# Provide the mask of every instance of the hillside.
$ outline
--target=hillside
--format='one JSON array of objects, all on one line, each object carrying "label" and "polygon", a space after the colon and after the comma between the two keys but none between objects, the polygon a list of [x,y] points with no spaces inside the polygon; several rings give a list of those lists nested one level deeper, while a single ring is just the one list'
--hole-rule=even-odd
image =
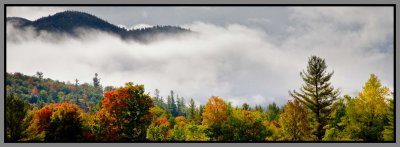
[{"label": "hillside", "polygon": [[25,75],[21,73],[15,72],[17,73],[6,73],[6,90],[7,94],[11,93],[20,98],[27,101],[31,104],[40,106],[45,104],[52,103],[70,102],[75,103],[79,106],[85,110],[89,111],[102,99],[103,91],[101,86],[96,87],[92,84],[86,83],[79,83],[79,81],[75,81],[75,83],[66,82],[55,80],[48,78],[43,78],[43,74],[39,72],[36,75],[32,76]]},{"label": "hillside", "polygon": [[127,40],[132,39],[144,42],[148,42],[150,37],[162,34],[169,35],[174,35],[182,33],[187,33],[192,31],[176,26],[160,26],[158,25],[153,27],[141,29],[129,30],[119,27],[93,15],[87,13],[75,11],[63,11],[49,16],[43,17],[33,21],[28,20],[24,18],[16,17],[7,17],[7,22],[11,24],[17,28],[22,29],[27,27],[31,27],[38,31],[45,31],[53,33],[64,33],[75,37],[80,35],[79,29],[92,29],[115,34],[123,39]]}]

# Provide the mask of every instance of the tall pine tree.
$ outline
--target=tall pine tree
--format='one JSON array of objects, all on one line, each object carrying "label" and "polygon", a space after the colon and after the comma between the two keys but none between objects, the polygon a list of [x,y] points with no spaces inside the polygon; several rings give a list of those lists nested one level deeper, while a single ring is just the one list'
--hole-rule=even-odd
[{"label": "tall pine tree", "polygon": [[96,73],[95,72],[95,77],[93,79],[93,84],[95,88],[101,87],[100,86],[100,78],[98,78],[98,74]]},{"label": "tall pine tree", "polygon": [[174,92],[172,89],[170,92],[170,96],[168,96],[168,105],[167,103],[169,111],[171,112],[174,117],[178,116],[177,107],[174,96]]},{"label": "tall pine tree", "polygon": [[295,91],[291,92],[289,91],[290,95],[311,110],[314,115],[313,117],[314,123],[313,127],[315,135],[317,136],[318,140],[322,139],[325,133],[324,127],[327,123],[327,118],[332,110],[331,107],[332,103],[337,99],[339,94],[339,90],[334,88],[329,81],[331,78],[334,72],[328,73],[326,71],[327,66],[324,59],[316,56],[310,57],[308,62],[307,71],[301,71],[300,75],[305,83],[300,90],[300,92]]},{"label": "tall pine tree", "polygon": [[196,112],[196,108],[195,103],[193,99],[190,100],[189,109],[189,119],[190,121],[194,121],[195,120]]}]

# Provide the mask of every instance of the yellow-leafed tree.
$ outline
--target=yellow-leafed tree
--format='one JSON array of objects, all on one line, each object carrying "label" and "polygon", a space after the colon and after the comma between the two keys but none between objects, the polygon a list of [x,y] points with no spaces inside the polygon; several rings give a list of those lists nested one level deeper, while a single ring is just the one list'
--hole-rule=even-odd
[{"label": "yellow-leafed tree", "polygon": [[384,129],[384,122],[388,105],[386,102],[387,99],[390,94],[390,90],[386,87],[382,86],[380,81],[375,74],[371,74],[370,78],[365,84],[361,93],[354,99],[354,103],[347,108],[346,112],[348,115],[348,123],[346,127],[346,131],[351,133],[350,139],[356,140],[360,139],[366,141],[378,141],[383,140],[382,136],[382,132]]},{"label": "yellow-leafed tree", "polygon": [[288,102],[284,108],[283,112],[284,113],[280,114],[279,120],[284,136],[283,140],[293,141],[308,140],[310,137],[311,133],[307,120],[307,109],[303,106],[296,100],[294,101],[288,101]]}]

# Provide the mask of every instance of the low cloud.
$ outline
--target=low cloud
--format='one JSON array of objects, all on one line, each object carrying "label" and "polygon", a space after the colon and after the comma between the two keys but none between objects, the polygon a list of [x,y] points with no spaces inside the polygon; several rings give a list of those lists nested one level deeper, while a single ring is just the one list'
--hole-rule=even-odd
[{"label": "low cloud", "polygon": [[331,80],[334,87],[342,89],[342,94],[349,94],[355,96],[372,73],[377,74],[383,84],[393,90],[393,22],[390,9],[348,9],[338,10],[332,8],[322,9],[299,8],[291,8],[290,23],[285,26],[284,39],[259,30],[242,24],[217,25],[205,22],[194,22],[182,26],[197,32],[176,37],[172,36],[163,36],[148,44],[139,43],[134,41],[124,41],[114,35],[92,30],[83,30],[80,38],[73,38],[60,34],[51,34],[43,32],[37,37],[29,29],[19,32],[7,24],[7,72],[21,72],[32,76],[37,71],[42,71],[45,77],[66,81],[72,81],[76,78],[84,82],[91,82],[95,72],[99,74],[102,85],[120,86],[129,81],[145,85],[146,91],[152,92],[158,87],[165,98],[171,89],[188,100],[192,97],[197,102],[204,104],[210,96],[216,95],[221,97],[235,105],[240,105],[246,102],[252,105],[259,104],[264,106],[270,103],[275,102],[282,106],[289,98],[288,90],[297,90],[303,83],[298,73],[306,68],[308,57],[315,55],[325,58],[328,65],[328,71],[336,71]]},{"label": "low cloud", "polygon": [[42,17],[46,17],[47,16],[52,15],[58,12],[67,10],[67,8],[65,7],[6,7],[7,18],[8,17],[21,17],[21,16],[27,19],[33,21]]},{"label": "low cloud", "polygon": [[154,27],[152,25],[144,24],[138,24],[131,27],[128,27],[124,25],[120,24],[119,26],[118,24],[118,27],[123,28],[127,30],[133,30],[142,29]]}]

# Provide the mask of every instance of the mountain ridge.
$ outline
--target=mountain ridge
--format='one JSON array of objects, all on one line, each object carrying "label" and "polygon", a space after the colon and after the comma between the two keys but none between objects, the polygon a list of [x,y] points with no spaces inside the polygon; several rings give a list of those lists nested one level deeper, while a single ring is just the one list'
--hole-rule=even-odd
[{"label": "mountain ridge", "polygon": [[191,32],[190,30],[182,28],[178,26],[159,26],[159,25],[147,28],[129,30],[110,23],[94,15],[84,12],[74,11],[66,10],[68,11],[59,12],[55,14],[40,18],[33,21],[20,17],[7,17],[6,20],[7,22],[20,29],[28,27],[32,27],[37,31],[46,31],[50,32],[63,33],[74,36],[78,36],[81,34],[76,30],[80,28],[88,29],[92,29],[106,32],[116,34],[123,39],[127,40],[132,39],[145,42],[149,42],[148,41],[149,36],[154,36],[159,34],[163,34],[172,35]]}]

